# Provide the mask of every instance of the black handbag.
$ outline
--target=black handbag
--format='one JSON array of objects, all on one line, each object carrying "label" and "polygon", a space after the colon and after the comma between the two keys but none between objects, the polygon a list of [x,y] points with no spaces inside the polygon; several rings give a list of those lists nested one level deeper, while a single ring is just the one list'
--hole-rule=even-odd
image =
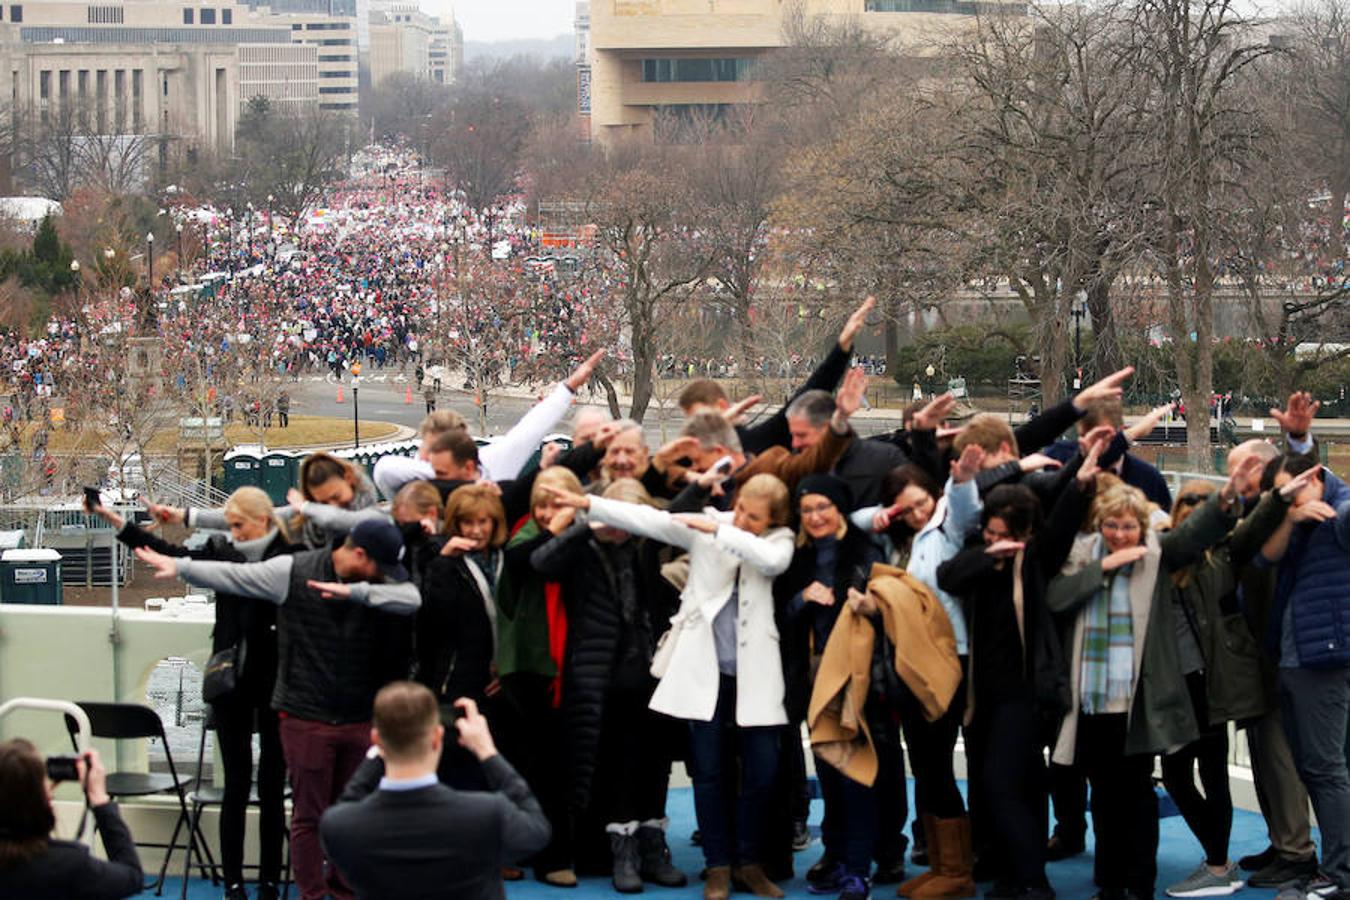
[{"label": "black handbag", "polygon": [[202,697],[205,702],[214,703],[227,699],[237,691],[243,676],[243,669],[246,657],[246,643],[242,640],[238,643],[225,648],[212,655],[208,662],[203,676]]}]

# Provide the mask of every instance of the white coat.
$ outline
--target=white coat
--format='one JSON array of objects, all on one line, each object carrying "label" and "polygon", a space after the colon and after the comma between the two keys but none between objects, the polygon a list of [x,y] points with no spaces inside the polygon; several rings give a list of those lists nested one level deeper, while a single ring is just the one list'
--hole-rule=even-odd
[{"label": "white coat", "polygon": [[690,551],[689,573],[679,607],[654,661],[653,674],[660,679],[650,704],[652,710],[685,720],[712,721],[721,683],[712,622],[731,596],[733,585],[738,583],[736,723],[744,728],[787,724],[779,634],[774,620],[773,579],[789,567],[794,551],[794,534],[787,528],[774,528],[757,537],[731,525],[732,513],[706,510],[704,514],[718,523],[716,534],[706,534],[678,523],[670,513],[645,506],[592,497],[590,517],[633,534],[642,535]]}]

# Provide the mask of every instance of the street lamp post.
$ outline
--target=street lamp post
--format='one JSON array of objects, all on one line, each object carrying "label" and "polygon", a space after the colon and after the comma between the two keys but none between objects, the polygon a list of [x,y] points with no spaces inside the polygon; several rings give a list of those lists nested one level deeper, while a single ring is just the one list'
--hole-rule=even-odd
[{"label": "street lamp post", "polygon": [[153,294],[154,288],[153,257],[154,236],[153,232],[147,232],[146,239],[146,253],[148,268],[148,278],[150,290]]},{"label": "street lamp post", "polygon": [[1076,391],[1081,389],[1082,379],[1081,332],[1082,319],[1086,314],[1086,306],[1080,299],[1075,299],[1071,308],[1071,312],[1075,321],[1075,375],[1072,388]]},{"label": "street lamp post", "polygon": [[233,280],[235,272],[235,261],[233,245],[234,243],[233,216],[232,207],[227,207],[226,214],[227,222],[229,261],[229,267],[230,279]]},{"label": "street lamp post", "polygon": [[353,420],[354,438],[354,449],[359,449],[359,392],[360,376],[355,374],[352,377]]},{"label": "street lamp post", "polygon": [[180,276],[183,268],[183,224],[180,222],[175,225],[177,244],[177,266]]}]

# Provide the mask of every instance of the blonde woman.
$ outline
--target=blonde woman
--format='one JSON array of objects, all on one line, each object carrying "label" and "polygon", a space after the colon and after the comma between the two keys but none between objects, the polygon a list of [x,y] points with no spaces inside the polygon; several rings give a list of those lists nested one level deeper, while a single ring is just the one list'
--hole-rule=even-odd
[{"label": "blonde woman", "polygon": [[[257,770],[260,842],[259,898],[276,898],[281,872],[284,819],[283,800],[285,772],[277,713],[271,705],[278,660],[276,604],[265,600],[225,596],[217,596],[215,626],[212,633],[212,655],[235,647],[242,662],[240,678],[234,692],[211,702],[213,722],[224,769],[224,787],[220,819],[220,853],[227,900],[245,899],[242,871],[246,813],[253,781],[252,736],[256,727],[260,748]],[[167,556],[229,562],[255,562],[304,549],[291,543],[285,525],[277,517],[268,495],[257,487],[242,487],[229,496],[221,512],[230,535],[215,535],[196,551],[161,539],[100,505],[89,510],[119,529],[118,539],[131,548],[147,547]]]},{"label": "blonde woman", "polygon": [[1140,490],[1120,484],[1098,493],[1089,511],[1092,532],[1078,536],[1061,573],[1047,588],[1047,606],[1060,615],[1074,614],[1068,646],[1072,700],[1053,751],[1053,762],[1082,768],[1093,789],[1092,815],[1097,839],[1095,877],[1102,896],[1153,896],[1157,872],[1158,810],[1152,783],[1153,756],[1196,740],[1199,733],[1178,656],[1172,597],[1176,587],[1170,575],[1198,560],[1225,537],[1235,521],[1239,486],[1255,467],[1245,465],[1235,470],[1222,488],[1176,528],[1160,534],[1150,526],[1151,504]]},{"label": "blonde woman", "polygon": [[[783,897],[783,893],[766,875],[761,864],[763,815],[777,772],[781,726],[787,724],[779,634],[774,621],[773,580],[788,568],[794,552],[794,534],[785,526],[789,513],[789,489],[776,475],[760,474],[747,479],[737,490],[733,512],[707,511],[703,514],[673,514],[644,505],[554,491],[565,505],[588,510],[592,521],[689,550],[689,577],[665,642],[654,659],[652,673],[660,679],[650,703],[652,709],[689,722],[696,810],[708,874],[704,887],[704,900],[727,900],[734,879],[741,888],[762,897]],[[740,785],[725,760],[734,744],[740,761]],[[734,833],[728,814],[733,796],[736,812]]]}]

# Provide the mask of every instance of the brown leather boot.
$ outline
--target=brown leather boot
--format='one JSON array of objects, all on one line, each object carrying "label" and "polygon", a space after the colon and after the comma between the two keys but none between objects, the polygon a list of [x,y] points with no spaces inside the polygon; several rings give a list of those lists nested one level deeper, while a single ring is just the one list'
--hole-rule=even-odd
[{"label": "brown leather boot", "polygon": [[935,876],[914,889],[909,896],[913,900],[936,900],[940,898],[960,898],[977,896],[976,886],[972,876],[973,861],[969,817],[963,817],[948,819],[934,819],[934,841],[930,839],[929,850],[930,854],[937,852],[941,865],[934,865]]},{"label": "brown leather boot", "polygon": [[731,871],[729,866],[716,866],[707,869],[703,892],[704,900],[729,900],[731,889]]},{"label": "brown leather boot", "polygon": [[753,894],[758,897],[779,899],[785,897],[784,892],[768,878],[760,865],[756,863],[737,866],[733,872],[733,883],[737,890]]},{"label": "brown leather boot", "polygon": [[929,862],[929,870],[902,883],[897,889],[897,896],[911,898],[915,889],[936,877],[942,865],[941,850],[936,837],[936,830],[934,826],[934,817],[924,814],[921,818],[922,828],[925,838]]}]

